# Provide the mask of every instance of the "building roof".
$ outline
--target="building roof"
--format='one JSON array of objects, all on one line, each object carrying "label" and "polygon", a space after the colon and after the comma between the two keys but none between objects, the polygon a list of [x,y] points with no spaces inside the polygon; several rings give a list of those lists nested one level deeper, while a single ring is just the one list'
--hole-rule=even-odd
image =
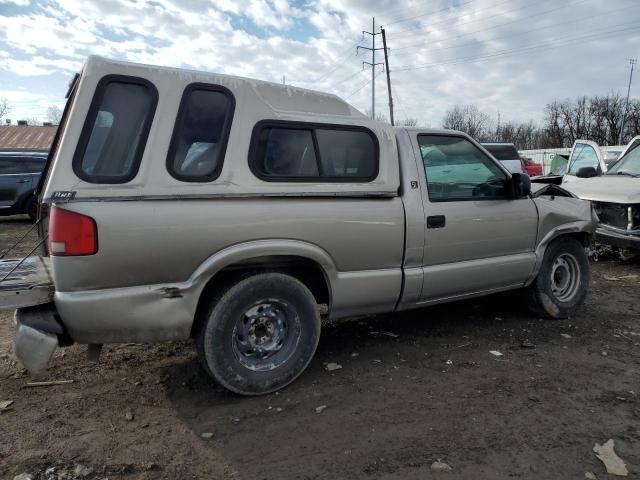
[{"label": "building roof", "polygon": [[49,150],[53,141],[57,128],[54,126],[30,126],[2,125],[0,128],[0,150]]}]

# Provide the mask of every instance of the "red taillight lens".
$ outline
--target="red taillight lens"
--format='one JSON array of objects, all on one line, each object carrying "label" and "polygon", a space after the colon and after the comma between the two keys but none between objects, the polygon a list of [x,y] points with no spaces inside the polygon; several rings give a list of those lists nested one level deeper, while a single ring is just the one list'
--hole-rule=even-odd
[{"label": "red taillight lens", "polygon": [[52,207],[50,212],[48,238],[49,251],[52,256],[69,256],[92,255],[98,251],[97,232],[96,222],[90,217],[74,212],[56,207]]}]

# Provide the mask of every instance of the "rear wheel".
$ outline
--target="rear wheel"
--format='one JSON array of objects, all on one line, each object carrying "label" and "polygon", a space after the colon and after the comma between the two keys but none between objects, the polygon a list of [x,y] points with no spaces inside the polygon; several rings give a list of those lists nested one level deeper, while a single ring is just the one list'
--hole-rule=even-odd
[{"label": "rear wheel", "polygon": [[197,337],[199,357],[208,373],[220,384],[233,392],[245,395],[257,395],[269,393],[288,385],[302,373],[313,357],[320,337],[320,319],[316,301],[307,287],[295,278],[279,273],[268,273],[253,276],[243,280],[233,286],[211,305],[206,323]]},{"label": "rear wheel", "polygon": [[25,210],[30,219],[35,222],[37,218],[37,208],[38,204],[36,196],[31,196],[27,201]]},{"label": "rear wheel", "polygon": [[527,290],[530,308],[536,313],[545,317],[558,318],[566,318],[575,312],[584,302],[588,294],[590,271],[587,255],[582,245],[575,239],[568,237],[562,237],[551,243],[546,250],[541,268],[535,280]]}]

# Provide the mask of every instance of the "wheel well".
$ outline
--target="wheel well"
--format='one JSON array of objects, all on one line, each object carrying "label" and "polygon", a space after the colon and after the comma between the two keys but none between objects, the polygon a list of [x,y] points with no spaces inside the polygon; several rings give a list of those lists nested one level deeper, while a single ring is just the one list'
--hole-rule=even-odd
[{"label": "wheel well", "polygon": [[262,273],[277,272],[289,275],[299,280],[310,290],[318,304],[327,306],[327,310],[322,314],[329,313],[331,298],[329,283],[321,266],[314,261],[303,257],[293,256],[269,256],[252,258],[228,266],[219,271],[211,277],[200,294],[191,333],[192,338],[195,338],[205,322],[211,300],[216,301],[227,290],[233,285],[247,277]]},{"label": "wheel well", "polygon": [[557,240],[559,238],[566,237],[573,238],[579,242],[585,247],[587,247],[592,241],[592,237],[586,232],[578,232],[574,233],[569,233],[565,235],[562,235],[553,240]]}]

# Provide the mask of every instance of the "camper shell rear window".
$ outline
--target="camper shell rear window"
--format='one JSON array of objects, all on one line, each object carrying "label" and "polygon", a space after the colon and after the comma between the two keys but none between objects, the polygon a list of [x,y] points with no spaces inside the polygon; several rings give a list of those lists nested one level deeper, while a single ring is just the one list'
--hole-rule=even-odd
[{"label": "camper shell rear window", "polygon": [[271,182],[310,182],[321,183],[344,182],[357,183],[370,182],[377,177],[379,169],[379,145],[376,135],[367,128],[356,126],[268,120],[260,122],[254,127],[249,154],[249,164],[252,171],[258,178]]},{"label": "camper shell rear window", "polygon": [[98,84],[82,130],[79,142],[73,160],[73,168],[76,175],[89,183],[108,184],[118,184],[128,182],[134,178],[138,171],[155,111],[158,99],[158,92],[154,85],[142,78],[116,75],[110,75],[101,79]]}]

